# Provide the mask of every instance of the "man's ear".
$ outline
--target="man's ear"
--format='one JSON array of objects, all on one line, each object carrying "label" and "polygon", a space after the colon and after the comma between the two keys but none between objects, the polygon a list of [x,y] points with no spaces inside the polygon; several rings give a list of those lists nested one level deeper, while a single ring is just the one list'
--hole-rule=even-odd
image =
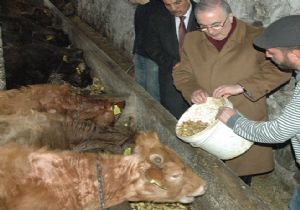
[{"label": "man's ear", "polygon": [[295,61],[299,61],[300,59],[300,49],[294,49],[290,51],[290,59],[294,60]]},{"label": "man's ear", "polygon": [[296,55],[296,56],[300,58],[300,49],[295,49],[291,51]]}]

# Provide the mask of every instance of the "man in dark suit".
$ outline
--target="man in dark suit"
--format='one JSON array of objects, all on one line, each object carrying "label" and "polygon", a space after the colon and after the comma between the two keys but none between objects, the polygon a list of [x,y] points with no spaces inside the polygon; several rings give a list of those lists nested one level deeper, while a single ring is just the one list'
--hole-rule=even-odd
[{"label": "man in dark suit", "polygon": [[183,98],[180,92],[176,90],[175,86],[173,84],[172,72],[173,68],[180,60],[180,45],[179,40],[181,40],[181,31],[180,27],[182,16],[184,16],[183,21],[187,32],[190,31],[196,30],[197,24],[194,14],[194,10],[195,2],[188,0],[163,0],[165,9],[160,10],[150,16],[147,33],[147,36],[145,46],[146,51],[149,57],[157,63],[159,67],[160,99],[163,106],[178,119],[189,106],[189,105]]},{"label": "man in dark suit", "polygon": [[157,64],[147,56],[147,54],[145,50],[146,36],[150,15],[157,12],[160,9],[165,9],[165,8],[161,0],[131,0],[129,1],[140,4],[136,8],[134,18],[134,23],[135,35],[133,51],[134,57],[135,78],[138,83],[153,97],[158,101],[160,101],[160,95],[158,74],[159,68]]}]

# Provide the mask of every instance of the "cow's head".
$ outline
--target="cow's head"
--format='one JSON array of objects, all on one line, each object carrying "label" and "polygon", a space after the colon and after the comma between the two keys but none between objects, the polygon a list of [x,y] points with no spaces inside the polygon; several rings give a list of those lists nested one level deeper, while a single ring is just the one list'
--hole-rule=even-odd
[{"label": "cow's head", "polygon": [[175,152],[166,146],[161,144],[156,133],[150,132],[137,134],[135,153],[141,156],[147,164],[143,166],[144,173],[138,181],[139,183],[136,195],[129,199],[130,201],[144,200],[160,202],[176,202],[189,203],[193,201],[195,196],[203,195],[207,188],[207,183],[201,177],[194,173],[190,167],[185,164]]},{"label": "cow's head", "polygon": [[75,87],[84,88],[92,84],[93,80],[90,74],[91,73],[91,69],[87,66],[83,59],[75,59],[69,60],[69,58],[66,54],[63,58],[63,61],[59,68],[54,71],[49,77],[49,82],[52,83],[57,84],[61,84],[62,81],[65,81]]}]

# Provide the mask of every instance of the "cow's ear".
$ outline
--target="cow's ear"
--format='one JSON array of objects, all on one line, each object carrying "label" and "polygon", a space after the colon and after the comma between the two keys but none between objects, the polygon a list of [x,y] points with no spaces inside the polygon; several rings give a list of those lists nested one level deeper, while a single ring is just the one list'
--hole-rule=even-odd
[{"label": "cow's ear", "polygon": [[138,145],[149,148],[153,148],[151,147],[158,145],[156,144],[160,144],[160,141],[158,136],[157,133],[153,132],[140,132],[142,133],[138,133],[135,138],[136,145]]},{"label": "cow's ear", "polygon": [[160,147],[161,144],[160,143],[158,136],[155,132],[139,132],[135,137],[135,144],[136,142],[135,148],[134,150],[136,154],[140,154],[142,156],[148,156],[149,150],[151,148]]}]

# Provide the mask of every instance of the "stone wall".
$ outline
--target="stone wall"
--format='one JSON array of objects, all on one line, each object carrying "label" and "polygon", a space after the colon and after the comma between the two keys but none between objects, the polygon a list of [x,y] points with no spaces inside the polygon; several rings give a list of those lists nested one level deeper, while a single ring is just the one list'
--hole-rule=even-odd
[{"label": "stone wall", "polygon": [[246,21],[251,22],[261,22],[265,26],[269,25],[272,22],[276,20],[281,17],[294,14],[300,14],[300,1],[296,0],[228,0],[228,2],[231,6],[235,15],[240,18]]},{"label": "stone wall", "polygon": [[117,47],[128,57],[130,57],[133,45],[134,35],[134,28],[133,24],[134,8],[136,7],[129,3],[128,0],[119,0],[115,1],[107,0],[103,0],[99,1],[95,0],[80,0],[77,5],[78,11],[78,15],[85,21],[95,29],[105,36],[110,38]]}]

